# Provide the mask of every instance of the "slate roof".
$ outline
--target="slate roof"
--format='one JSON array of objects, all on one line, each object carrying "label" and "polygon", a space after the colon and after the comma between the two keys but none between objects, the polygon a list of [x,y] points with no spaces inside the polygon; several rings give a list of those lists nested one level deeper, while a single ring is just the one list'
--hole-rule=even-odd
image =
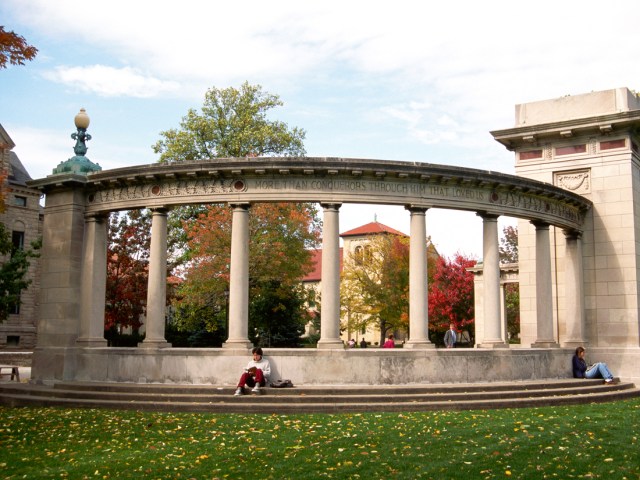
[{"label": "slate roof", "polygon": [[13,185],[19,185],[27,188],[27,181],[32,180],[32,179],[23,165],[16,154],[12,150],[9,154],[9,161],[10,165],[8,179],[9,183]]}]

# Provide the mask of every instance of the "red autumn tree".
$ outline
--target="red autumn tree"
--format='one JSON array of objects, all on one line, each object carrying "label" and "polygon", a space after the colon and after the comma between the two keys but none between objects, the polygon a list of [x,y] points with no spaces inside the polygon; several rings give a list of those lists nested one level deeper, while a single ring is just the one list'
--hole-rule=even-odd
[{"label": "red autumn tree", "polygon": [[429,305],[429,329],[433,332],[444,333],[449,327],[450,323],[454,323],[457,330],[474,323],[474,274],[466,270],[476,265],[476,261],[457,253],[453,258],[439,257],[436,263],[436,271],[429,289],[428,301]]},{"label": "red autumn tree", "polygon": [[123,328],[131,327],[136,332],[141,325],[141,317],[144,313],[147,293],[151,221],[148,211],[140,210],[136,210],[125,213],[112,214],[110,218],[108,237],[105,315],[105,330],[117,330],[119,334]]}]

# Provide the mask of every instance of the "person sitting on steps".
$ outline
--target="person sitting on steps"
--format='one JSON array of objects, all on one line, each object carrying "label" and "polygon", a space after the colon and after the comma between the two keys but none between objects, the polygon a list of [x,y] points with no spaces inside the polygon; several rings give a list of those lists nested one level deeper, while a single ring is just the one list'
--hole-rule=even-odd
[{"label": "person sitting on steps", "polygon": [[585,357],[586,350],[580,345],[576,350],[572,360],[573,374],[574,378],[586,378],[591,379],[600,377],[604,378],[605,384],[615,384],[619,381],[613,377],[605,362],[599,362],[588,366]]},{"label": "person sitting on steps", "polygon": [[248,362],[241,376],[234,394],[236,396],[243,395],[245,384],[252,388],[252,393],[260,393],[260,388],[265,386],[270,373],[270,364],[268,360],[263,357],[263,350],[259,347],[252,348],[252,360]]}]

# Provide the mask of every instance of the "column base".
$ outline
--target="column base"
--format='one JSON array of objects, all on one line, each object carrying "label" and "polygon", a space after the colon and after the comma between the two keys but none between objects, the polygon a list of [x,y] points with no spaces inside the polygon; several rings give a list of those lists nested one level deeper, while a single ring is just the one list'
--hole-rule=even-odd
[{"label": "column base", "polygon": [[403,346],[404,349],[435,349],[435,344],[427,340],[421,340],[423,341],[418,340],[414,341],[408,340]]},{"label": "column base", "polygon": [[477,345],[477,348],[486,349],[510,349],[509,344],[504,342],[500,340],[501,341],[490,342],[492,341],[487,341]]},{"label": "column base", "polygon": [[109,345],[106,339],[98,337],[85,337],[83,338],[78,338],[76,341],[76,345],[82,347],[105,347]]},{"label": "column base", "polygon": [[142,342],[137,344],[137,348],[156,349],[171,348],[172,344],[168,343],[166,340],[162,339],[163,340],[145,340]]},{"label": "column base", "polygon": [[320,339],[317,344],[317,349],[344,349],[344,344],[341,340],[337,339]]},{"label": "column base", "polygon": [[560,344],[554,341],[537,341],[531,344],[531,348],[560,348]]},{"label": "column base", "polygon": [[254,346],[251,341],[245,340],[228,340],[222,344],[222,348],[226,349],[247,350],[251,350]]}]

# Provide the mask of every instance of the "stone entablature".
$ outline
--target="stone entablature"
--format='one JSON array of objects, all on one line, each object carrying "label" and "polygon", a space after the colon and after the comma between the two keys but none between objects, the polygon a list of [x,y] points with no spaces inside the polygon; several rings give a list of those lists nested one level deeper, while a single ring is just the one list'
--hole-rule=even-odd
[{"label": "stone entablature", "polygon": [[83,187],[86,194],[86,214],[95,214],[146,207],[155,208],[194,203],[246,203],[291,201],[329,203],[369,203],[432,208],[444,208],[474,211],[492,215],[504,215],[549,223],[565,229],[581,231],[585,215],[592,203],[583,197],[549,184],[511,175],[473,169],[425,163],[333,158],[266,158],[220,159],[167,165],[157,164],[123,168],[93,173],[86,175],[57,175],[34,181],[31,185],[45,192],[60,189]]}]

